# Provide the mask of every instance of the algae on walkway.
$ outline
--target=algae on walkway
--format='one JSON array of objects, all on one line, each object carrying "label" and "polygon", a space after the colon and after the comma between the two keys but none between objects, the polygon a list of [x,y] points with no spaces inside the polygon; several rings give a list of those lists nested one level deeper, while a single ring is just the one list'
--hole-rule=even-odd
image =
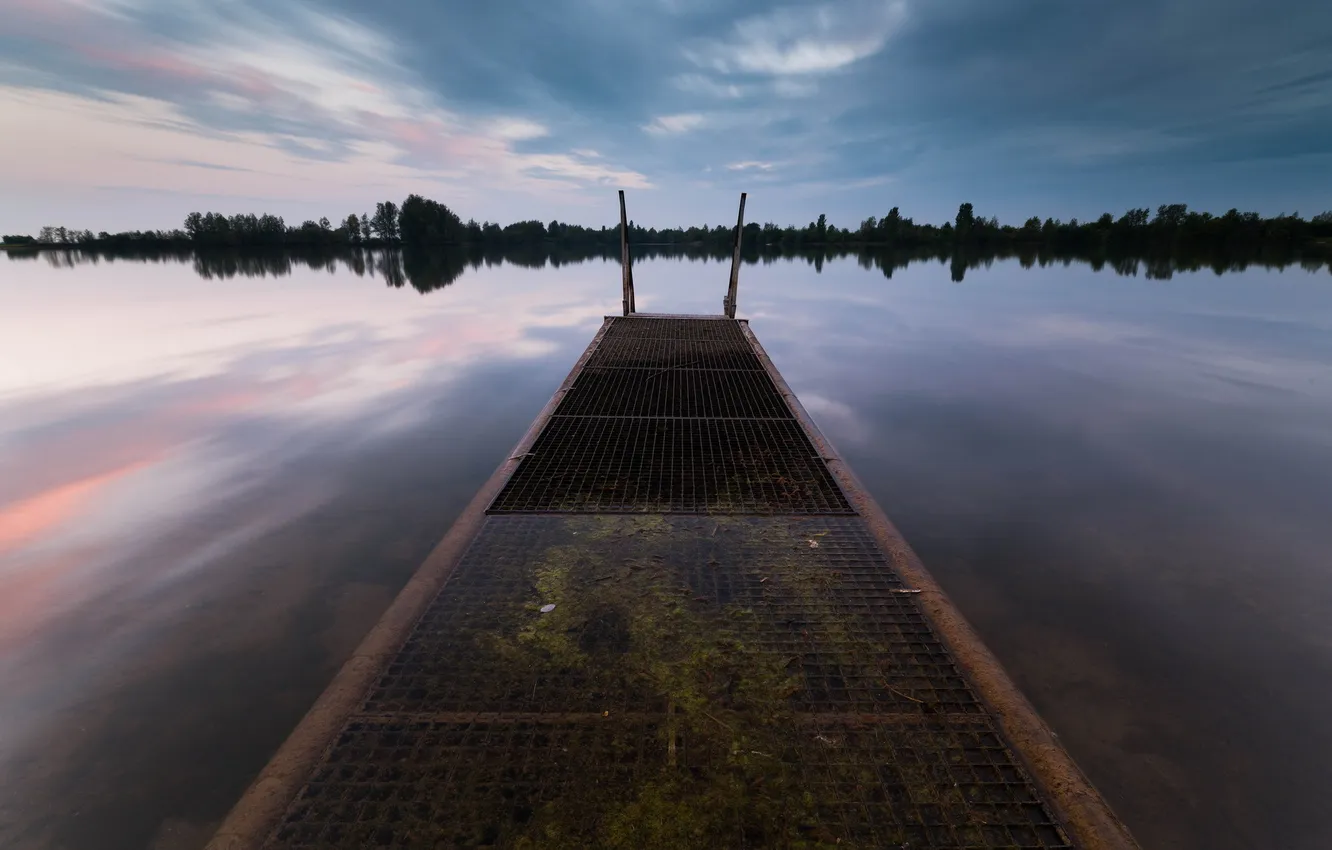
[{"label": "algae on walkway", "polygon": [[[492,518],[453,577],[368,701],[367,708],[431,721],[446,747],[407,754],[394,768],[421,772],[407,781],[421,818],[447,813],[452,844],[525,848],[838,847],[923,846],[947,835],[945,846],[1022,846],[1005,824],[1032,824],[1030,792],[1014,799],[1009,786],[1024,781],[952,668],[896,576],[867,554],[855,521],[847,518],[778,519],[622,515]],[[366,729],[373,743],[348,745],[367,753],[383,748],[383,729]],[[975,783],[977,769],[993,772],[993,786]],[[409,832],[424,839],[432,828],[427,819]],[[1062,846],[1056,829],[1048,846]]]}]

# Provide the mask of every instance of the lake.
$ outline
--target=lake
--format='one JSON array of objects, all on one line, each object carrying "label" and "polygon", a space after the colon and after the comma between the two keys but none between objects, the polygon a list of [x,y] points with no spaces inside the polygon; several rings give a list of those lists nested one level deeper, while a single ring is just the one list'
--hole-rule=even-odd
[{"label": "lake", "polygon": [[[0,847],[47,848],[199,848],[465,504],[512,448],[620,298],[618,265],[599,260],[543,268],[484,262],[430,293],[383,284],[392,259],[306,263],[83,262],[53,254],[34,259],[0,258]],[[1325,797],[1332,779],[1332,332],[1332,275],[1295,268],[1149,279],[1076,264],[1027,267],[1012,259],[969,270],[960,284],[947,263],[921,262],[891,272],[849,259],[780,260],[744,266],[738,308],[818,423],[1145,848],[1327,848],[1332,842]],[[639,310],[719,313],[729,264],[659,257],[635,265]]]}]

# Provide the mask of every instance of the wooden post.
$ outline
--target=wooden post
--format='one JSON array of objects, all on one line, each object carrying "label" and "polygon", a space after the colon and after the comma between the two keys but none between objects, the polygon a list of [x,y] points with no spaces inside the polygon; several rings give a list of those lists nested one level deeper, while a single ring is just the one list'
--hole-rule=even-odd
[{"label": "wooden post", "polygon": [[729,318],[735,318],[737,301],[738,277],[741,259],[742,234],[744,223],[744,211],[747,193],[741,193],[739,212],[734,238],[733,260],[731,270],[727,295],[724,300],[724,313]]},{"label": "wooden post", "polygon": [[619,197],[621,224],[622,293],[623,314],[626,316],[635,311],[632,274],[632,262],[629,245],[628,221],[627,217],[624,190],[619,190]]}]

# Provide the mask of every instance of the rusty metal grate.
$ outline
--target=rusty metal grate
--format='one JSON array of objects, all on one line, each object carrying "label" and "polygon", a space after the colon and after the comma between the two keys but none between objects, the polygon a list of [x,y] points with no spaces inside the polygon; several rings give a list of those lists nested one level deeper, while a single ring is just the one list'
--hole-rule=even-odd
[{"label": "rusty metal grate", "polygon": [[762,365],[747,343],[730,341],[696,341],[660,338],[621,337],[617,338],[604,338],[588,361],[587,368],[676,369],[726,369],[762,371]]},{"label": "rusty metal grate", "polygon": [[755,420],[552,417],[490,508],[490,512],[657,512],[787,514],[850,514],[852,509],[803,430],[795,420]]},{"label": "rusty metal grate", "polygon": [[[504,663],[495,655],[520,635],[514,624],[528,624],[543,601],[534,589],[551,567],[560,569],[574,591],[600,591],[608,597],[631,578],[643,593],[686,602],[700,617],[744,610],[747,645],[804,682],[792,703],[809,712],[910,712],[975,713],[981,709],[914,601],[857,518],[705,518],[676,515],[665,517],[493,517],[362,706],[366,713],[505,712],[561,714],[661,712],[666,706],[640,683],[609,664],[555,674]],[[590,534],[596,544],[570,566],[558,562]]]},{"label": "rusty metal grate", "polygon": [[[501,720],[462,722],[354,722],[345,729],[328,758],[302,792],[268,846],[324,848],[509,846],[540,824],[542,809],[556,803],[590,840],[599,810],[623,798],[639,777],[644,763],[662,764],[664,748],[652,723],[623,721],[602,725]],[[599,776],[591,789],[584,775],[588,764],[595,764]],[[529,839],[528,847],[551,846],[542,842]]]},{"label": "rusty metal grate", "polygon": [[605,334],[605,339],[667,339],[698,342],[715,342],[745,345],[746,341],[738,321],[721,318],[709,319],[656,318],[633,317],[614,317]]},{"label": "rusty metal grate", "polygon": [[646,370],[634,369],[584,369],[555,412],[555,416],[602,416],[720,418],[793,418],[788,406],[767,374],[760,371],[732,371],[685,369]]},{"label": "rusty metal grate", "polygon": [[831,846],[942,848],[1068,848],[1067,841],[859,517],[565,516],[490,517],[449,581],[288,811],[269,846],[712,847]]},{"label": "rusty metal grate", "polygon": [[[639,846],[693,848],[729,847],[824,846],[938,848],[1067,848],[1072,847],[986,720],[953,725],[926,722],[914,727],[813,725],[803,731],[815,746],[794,745],[778,753],[744,756],[739,764],[720,766],[706,745],[694,747],[685,735],[669,735],[663,722],[604,718],[584,724],[499,720],[465,722],[351,723],[268,844],[280,847],[633,847],[627,837],[645,842]],[[664,836],[630,826],[639,817],[688,817],[689,832]],[[754,783],[753,801],[746,806],[726,790]],[[795,800],[775,806],[772,795],[802,788]],[[670,737],[675,737],[676,766],[670,766]]]}]

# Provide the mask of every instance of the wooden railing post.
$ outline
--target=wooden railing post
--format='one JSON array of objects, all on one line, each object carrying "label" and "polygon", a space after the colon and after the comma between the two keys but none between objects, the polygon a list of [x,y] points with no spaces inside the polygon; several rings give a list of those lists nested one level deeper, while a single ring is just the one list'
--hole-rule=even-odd
[{"label": "wooden railing post", "polygon": [[629,233],[624,190],[619,190],[619,199],[621,223],[620,227],[621,237],[622,283],[622,296],[623,314],[627,316],[635,311],[632,271],[632,260],[629,244]]},{"label": "wooden railing post", "polygon": [[738,278],[741,258],[742,235],[744,223],[744,212],[747,193],[741,194],[738,218],[734,236],[734,243],[733,258],[727,294],[724,300],[724,314],[729,318],[735,318],[737,302]]}]

